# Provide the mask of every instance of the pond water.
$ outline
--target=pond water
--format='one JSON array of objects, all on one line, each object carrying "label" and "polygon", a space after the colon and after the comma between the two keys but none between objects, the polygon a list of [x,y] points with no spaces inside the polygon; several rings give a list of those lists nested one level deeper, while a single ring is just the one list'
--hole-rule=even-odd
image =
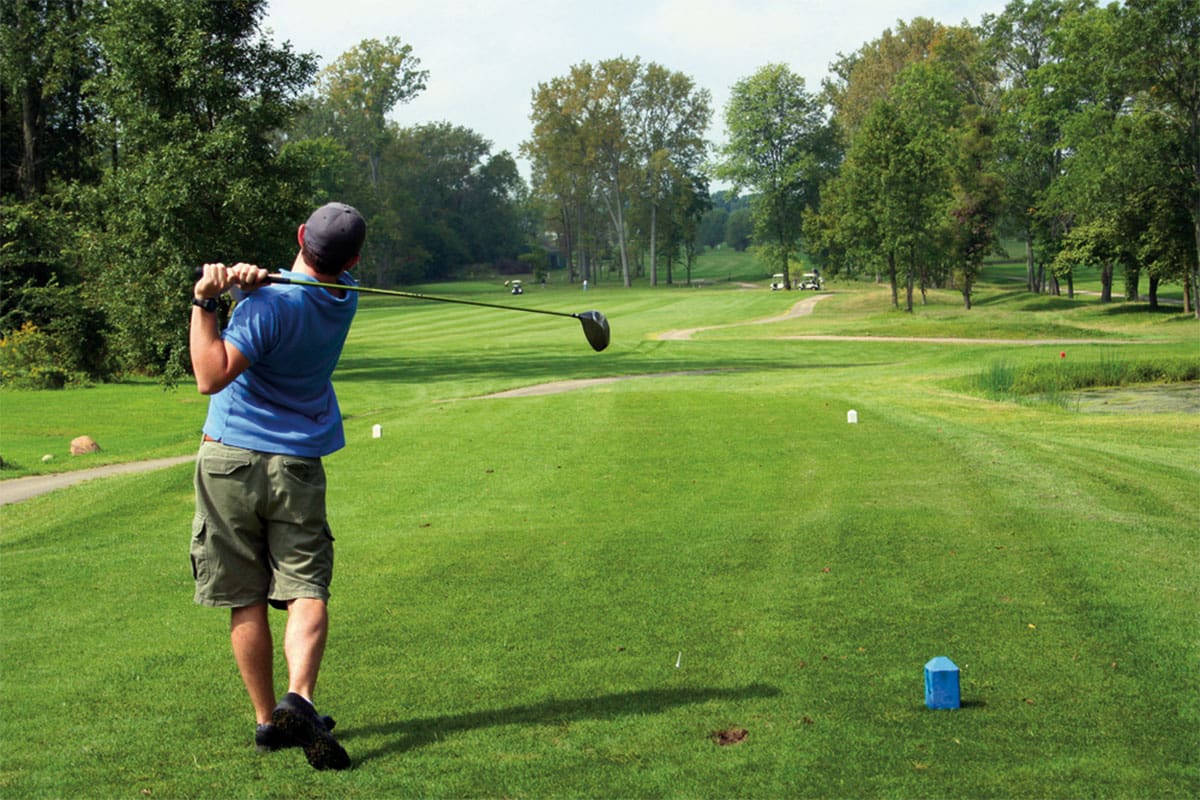
[{"label": "pond water", "polygon": [[1169,384],[1084,390],[1068,394],[1068,405],[1083,413],[1200,413],[1200,381]]}]

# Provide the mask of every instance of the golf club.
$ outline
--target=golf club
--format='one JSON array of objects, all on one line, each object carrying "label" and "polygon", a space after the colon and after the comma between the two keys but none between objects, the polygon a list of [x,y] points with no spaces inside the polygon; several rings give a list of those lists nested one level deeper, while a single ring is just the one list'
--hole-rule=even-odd
[{"label": "golf club", "polygon": [[378,288],[303,280],[296,280],[280,275],[267,275],[267,283],[296,285],[306,287],[353,291],[364,293],[403,297],[413,299],[469,305],[490,308],[573,318],[581,322],[586,339],[593,349],[598,352],[602,351],[608,346],[610,339],[610,328],[606,317],[598,310],[590,310],[578,313],[571,313],[490,303]]}]

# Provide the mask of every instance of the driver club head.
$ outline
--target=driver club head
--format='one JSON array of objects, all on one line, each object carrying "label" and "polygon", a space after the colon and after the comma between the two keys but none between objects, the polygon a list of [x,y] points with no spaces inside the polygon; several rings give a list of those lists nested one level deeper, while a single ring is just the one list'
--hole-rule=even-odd
[{"label": "driver club head", "polygon": [[573,315],[581,321],[586,338],[594,350],[598,352],[602,351],[608,346],[610,339],[610,328],[607,319],[600,311],[590,310]]}]

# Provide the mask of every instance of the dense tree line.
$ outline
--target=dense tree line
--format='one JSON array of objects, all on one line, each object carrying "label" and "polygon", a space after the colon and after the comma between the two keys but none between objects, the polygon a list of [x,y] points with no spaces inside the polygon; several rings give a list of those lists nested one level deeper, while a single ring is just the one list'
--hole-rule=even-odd
[{"label": "dense tree line", "polygon": [[0,110],[2,217],[0,224],[0,378],[6,383],[52,386],[127,373],[153,374],[175,381],[187,367],[185,311],[194,268],[207,261],[250,261],[275,268],[291,264],[296,226],[312,206],[333,197],[359,206],[371,224],[367,278],[382,285],[440,277],[465,264],[517,259],[536,227],[526,213],[525,190],[513,158],[473,131],[437,122],[405,129],[386,120],[388,111],[422,91],[426,75],[409,47],[396,38],[365,41],[320,72],[315,57],[272,42],[260,31],[266,0],[17,0],[6,7],[0,28]]},{"label": "dense tree line", "polygon": [[[952,285],[961,290],[966,308],[983,259],[1001,235],[1016,236],[1025,243],[1028,290],[1073,293],[1073,270],[1082,265],[1101,267],[1104,300],[1111,300],[1115,276],[1123,273],[1127,298],[1138,299],[1145,277],[1151,306],[1163,281],[1184,286],[1185,306],[1200,315],[1200,7],[1192,0],[1134,0],[1102,6],[1088,0],[1012,0],[1000,15],[987,15],[977,28],[946,26],[924,18],[903,23],[836,62],[822,92],[841,151],[835,171],[805,212],[805,246],[835,272],[887,274],[897,303],[899,285],[906,287],[906,307],[911,310],[915,288]],[[823,150],[799,157],[823,162]]]},{"label": "dense tree line", "polygon": [[[388,120],[388,112],[422,92],[428,75],[409,46],[396,37],[364,41],[328,66],[262,35],[265,0],[13,0],[0,19],[0,336],[0,380],[47,386],[137,371],[177,379],[186,368],[186,329],[180,322],[194,266],[209,260],[288,264],[296,222],[314,204],[335,197],[358,205],[372,225],[364,278],[380,285],[444,278],[466,265],[514,260],[541,268],[540,244],[556,249],[572,280],[597,280],[611,269],[627,287],[636,277],[670,284],[702,246],[751,247],[782,273],[801,252],[834,274],[884,276],[908,309],[928,287],[956,287],[968,308],[982,261],[1001,238],[1024,241],[1028,290],[1071,293],[1078,265],[1100,266],[1107,301],[1122,278],[1126,296],[1156,302],[1160,284],[1183,285],[1189,310],[1200,312],[1200,10],[1194,0],[1015,0],[975,26],[904,20],[852,53],[838,55],[823,86],[811,89],[784,65],[769,65],[735,82],[725,114],[726,144],[716,151],[703,138],[712,114],[710,93],[684,74],[633,57],[582,63],[534,88],[525,154],[533,167],[528,188],[512,159],[476,132],[437,121],[405,128]],[[713,177],[732,187],[710,197]]]}]

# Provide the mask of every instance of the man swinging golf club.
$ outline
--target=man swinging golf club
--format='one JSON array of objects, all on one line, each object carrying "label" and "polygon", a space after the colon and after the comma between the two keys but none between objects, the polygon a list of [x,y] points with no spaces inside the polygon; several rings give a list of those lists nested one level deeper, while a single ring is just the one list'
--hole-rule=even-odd
[{"label": "man swinging golf club", "polygon": [[[326,518],[326,483],[321,458],[345,446],[341,416],[331,380],[357,307],[357,293],[334,288],[308,289],[298,285],[267,285],[267,271],[250,264],[223,265],[207,264],[195,285],[190,325],[190,355],[198,390],[211,396],[195,473],[196,507],[191,544],[196,603],[231,609],[231,639],[234,656],[256,715],[255,741],[260,752],[299,745],[315,769],[347,769],[351,759],[332,735],[333,720],[318,715],[312,701],[327,638],[329,589],[333,565],[333,539]],[[299,251],[289,274],[291,278],[351,286],[355,282],[345,271],[357,264],[367,228],[362,216],[351,206],[333,202],[316,210],[298,230]],[[288,611],[283,648],[288,670],[288,691],[277,704],[273,676],[274,649],[267,605]],[[234,310],[223,334],[218,328],[217,297],[235,285],[246,293]]]}]

